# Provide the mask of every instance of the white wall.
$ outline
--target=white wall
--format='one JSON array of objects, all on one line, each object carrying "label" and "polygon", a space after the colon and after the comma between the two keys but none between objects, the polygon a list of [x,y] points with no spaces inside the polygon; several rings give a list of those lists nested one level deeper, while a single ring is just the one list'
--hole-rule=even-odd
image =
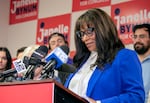
[{"label": "white wall", "polygon": [[9,24],[8,26],[9,14],[9,8],[8,10],[9,6],[9,0],[0,0],[0,9],[1,7],[0,12],[0,46],[7,46],[7,43],[8,39],[7,41],[8,35],[8,30]]},{"label": "white wall", "polygon": [[[9,49],[12,55],[13,58],[14,56],[15,58],[17,49],[23,46],[28,46],[34,44],[35,44],[36,38],[36,32],[37,24],[37,20],[34,20],[26,22],[9,25],[9,4],[10,0],[0,0],[0,37],[0,46],[7,46]],[[49,17],[53,16],[60,15],[72,12],[72,0],[39,0],[39,13],[38,18],[42,18]],[[77,18],[78,17],[79,17],[82,12],[83,11],[79,12],[81,13],[77,12],[72,13],[71,23],[71,27],[70,48],[72,51],[74,48],[74,37],[73,39],[74,24]],[[126,2],[130,0],[111,0],[111,3],[114,4],[122,2]],[[110,15],[110,9],[108,10],[106,10],[110,7],[105,8],[104,6],[105,11],[107,11]]]},{"label": "white wall", "polygon": [[12,57],[15,57],[16,55],[16,53],[17,49],[23,46],[28,46],[32,44],[35,44],[36,37],[36,33],[37,21],[35,20],[31,21],[22,23],[19,23],[14,25],[10,25],[8,31],[8,45],[7,45],[8,47],[11,51]]},{"label": "white wall", "polygon": [[50,16],[60,15],[64,14],[69,13],[72,11],[72,0],[40,0],[39,9],[39,18],[52,17]]},{"label": "white wall", "polygon": [[[2,11],[2,17],[0,16],[0,27],[2,27],[4,28],[0,28],[0,46],[7,46],[9,49],[12,55],[13,58],[14,56],[15,58],[17,49],[23,46],[28,46],[34,44],[35,44],[36,38],[36,32],[37,24],[37,20],[30,21],[16,24],[10,25],[8,25],[9,21],[9,0],[0,0],[0,7],[4,8],[6,9],[0,9],[0,14],[1,14]],[[70,0],[39,0],[39,17],[37,18],[43,18],[52,16],[65,14],[72,11],[71,6],[72,8],[72,1]]]}]

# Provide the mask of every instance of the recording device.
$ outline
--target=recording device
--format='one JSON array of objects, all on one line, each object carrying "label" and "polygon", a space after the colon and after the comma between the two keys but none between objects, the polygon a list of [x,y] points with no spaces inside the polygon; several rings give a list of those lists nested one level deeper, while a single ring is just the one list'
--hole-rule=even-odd
[{"label": "recording device", "polygon": [[26,57],[24,57],[24,61],[27,66],[27,70],[23,78],[25,80],[29,79],[33,79],[34,74],[34,70],[39,66],[41,65],[45,65],[46,63],[43,61],[41,60],[44,59],[48,52],[48,48],[45,46],[43,45],[41,46],[33,52],[33,53],[30,58]]},{"label": "recording device", "polygon": [[26,74],[24,76],[25,79],[29,76],[36,66],[34,65],[45,65],[46,63],[42,61],[42,57],[43,58],[47,55],[48,51],[48,48],[45,46],[43,45],[41,46],[37,49],[35,50],[31,56],[31,58],[25,57],[23,60],[23,61],[19,59],[14,61],[13,62],[15,68],[7,70],[1,73],[0,74],[0,78],[3,77],[8,77],[14,75],[16,73],[22,73]]},{"label": "recording device", "polygon": [[57,69],[65,63],[67,63],[68,59],[69,48],[66,46],[64,45],[56,48],[49,54],[45,57],[45,61],[48,63],[43,67],[43,69],[41,73],[41,77],[39,78],[44,79],[49,78],[53,78],[54,69]]},{"label": "recording device", "polygon": [[46,65],[46,62],[45,62],[40,59],[34,57],[30,57],[24,56],[23,62],[25,63],[26,67],[28,67],[30,65],[35,65],[39,64],[40,65],[44,65],[42,66]]},{"label": "recording device", "polygon": [[49,61],[54,62],[54,61],[58,63],[55,64],[56,68],[56,69],[62,65],[62,64],[67,63],[68,59],[68,56],[69,50],[68,46],[63,45],[63,46],[58,47],[54,49],[51,53],[46,56],[45,59],[46,62],[51,62]]},{"label": "recording device", "polygon": [[57,70],[63,72],[71,73],[75,72],[76,68],[76,67],[71,64],[69,64],[65,63],[64,65],[63,63],[60,69]]},{"label": "recording device", "polygon": [[45,65],[46,63],[42,61],[43,57],[44,59],[45,57],[48,53],[48,48],[45,46],[43,45],[41,46],[32,53],[31,57],[27,57],[27,56],[24,57],[23,62],[24,62],[26,66],[31,65],[37,65],[38,64]]},{"label": "recording device", "polygon": [[47,46],[43,45],[42,45],[37,49],[35,50],[31,56],[32,57],[34,57],[41,60],[41,59],[45,58],[46,54],[47,56],[48,50]]},{"label": "recording device", "polygon": [[18,75],[15,73],[22,73],[26,72],[26,68],[23,62],[21,62],[23,61],[19,59],[14,61],[13,62],[15,68],[7,70],[1,73],[0,74],[0,78],[2,78],[2,79],[1,83],[2,82],[6,81],[4,82],[10,82],[14,81],[17,77]]},{"label": "recording device", "polygon": [[12,75],[18,72],[13,68],[8,70],[7,70],[1,73],[0,74],[0,78],[5,77],[11,76]]}]

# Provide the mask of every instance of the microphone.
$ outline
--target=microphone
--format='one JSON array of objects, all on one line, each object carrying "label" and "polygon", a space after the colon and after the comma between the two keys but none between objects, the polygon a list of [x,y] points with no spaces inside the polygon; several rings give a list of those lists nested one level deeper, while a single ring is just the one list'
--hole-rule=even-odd
[{"label": "microphone", "polygon": [[11,76],[13,74],[17,73],[16,69],[12,68],[14,69],[10,69],[5,71],[1,73],[0,74],[0,78],[5,77]]},{"label": "microphone", "polygon": [[51,60],[51,62],[55,62],[54,63],[56,62],[55,67],[56,65],[56,68],[60,67],[62,64],[67,63],[68,59],[69,48],[67,46],[63,45],[63,46],[58,47],[53,50],[50,54],[45,57],[45,61],[48,62]]},{"label": "microphone", "polygon": [[46,62],[45,62],[40,59],[38,59],[34,57],[30,57],[30,58],[26,56],[24,56],[23,62],[27,65],[25,66],[33,65],[37,65],[38,64],[42,65],[46,65]]},{"label": "microphone", "polygon": [[31,65],[30,64],[27,68],[27,70],[23,76],[23,80],[26,80],[33,79],[33,72],[37,66]]},{"label": "microphone", "polygon": [[61,68],[57,70],[63,72],[71,73],[75,72],[76,68],[76,67],[70,64],[64,63],[66,64],[62,64]]},{"label": "microphone", "polygon": [[[16,73],[25,73],[25,76],[23,77],[27,78],[31,73],[34,69],[36,67],[33,65],[42,64],[40,65],[44,65],[47,63],[40,61],[47,55],[48,51],[48,48],[45,46],[43,45],[41,46],[37,49],[35,50],[31,56],[31,58],[25,56],[23,60],[23,61],[19,59],[14,61],[13,62],[13,63],[15,67],[15,68],[7,70],[1,73],[0,74],[0,78],[3,77],[7,77],[11,76]],[[29,67],[26,69],[25,65]]]},{"label": "microphone", "polygon": [[18,73],[22,73],[26,72],[26,68],[25,65],[22,60],[18,59],[14,61],[13,62],[15,68],[4,71],[5,72],[0,73],[0,79],[2,77],[7,78],[5,77],[13,76],[13,74]]},{"label": "microphone", "polygon": [[32,57],[36,58],[42,60],[40,59],[46,58],[44,57],[48,54],[48,50],[47,46],[43,45],[42,45],[37,49],[35,50],[31,56]]},{"label": "microphone", "polygon": [[42,64],[46,64],[42,61],[43,57],[44,59],[45,57],[48,53],[48,48],[44,45],[41,46],[35,50],[32,54],[30,58],[26,56],[25,56],[23,60],[25,61],[23,61],[27,66],[30,65]]},{"label": "microphone", "polygon": [[33,52],[33,53],[30,58],[25,57],[25,61],[23,62],[26,62],[27,66],[28,64],[27,70],[23,78],[24,78],[24,80],[28,79],[32,79],[31,73],[32,75],[34,70],[38,65],[44,65],[47,63],[43,62],[42,63],[42,59],[44,59],[48,52],[48,48],[45,46],[43,45],[41,46]]},{"label": "microphone", "polygon": [[50,73],[51,77],[53,77],[53,70],[56,69],[57,69],[65,63],[67,63],[68,59],[69,48],[66,46],[64,45],[56,48],[49,54],[45,57],[45,61],[48,63],[43,67],[43,69],[41,73],[41,77],[39,78],[48,78]]}]

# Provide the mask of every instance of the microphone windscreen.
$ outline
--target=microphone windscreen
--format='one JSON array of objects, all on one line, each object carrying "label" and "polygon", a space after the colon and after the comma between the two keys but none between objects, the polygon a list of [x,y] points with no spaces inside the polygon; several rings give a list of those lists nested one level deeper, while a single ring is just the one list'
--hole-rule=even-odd
[{"label": "microphone windscreen", "polygon": [[42,45],[37,49],[45,53],[46,55],[48,53],[48,49],[47,46],[43,45]]},{"label": "microphone windscreen", "polygon": [[37,49],[35,50],[31,56],[32,57],[36,57],[34,58],[40,59],[44,58],[48,53],[48,48],[44,45],[41,46]]},{"label": "microphone windscreen", "polygon": [[69,51],[69,47],[65,45],[60,46],[60,47],[68,56],[70,49]]},{"label": "microphone windscreen", "polygon": [[68,64],[64,63],[66,64],[62,64],[61,68],[57,70],[59,71],[71,73],[75,72],[76,70],[75,66],[71,65],[72,64]]}]

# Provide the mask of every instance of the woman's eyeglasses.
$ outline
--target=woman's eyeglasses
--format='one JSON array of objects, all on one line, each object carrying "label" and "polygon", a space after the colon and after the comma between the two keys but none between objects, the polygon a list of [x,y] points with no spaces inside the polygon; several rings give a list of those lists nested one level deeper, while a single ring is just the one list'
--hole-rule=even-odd
[{"label": "woman's eyeglasses", "polygon": [[89,27],[87,30],[83,31],[77,31],[76,34],[78,37],[82,39],[84,35],[91,36],[93,35],[94,27]]}]

